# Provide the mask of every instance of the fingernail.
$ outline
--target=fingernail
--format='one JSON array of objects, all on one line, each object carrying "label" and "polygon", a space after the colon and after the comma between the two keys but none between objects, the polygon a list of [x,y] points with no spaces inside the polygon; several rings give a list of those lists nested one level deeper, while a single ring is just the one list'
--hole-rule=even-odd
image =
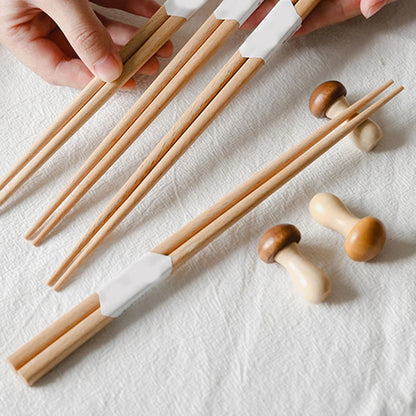
[{"label": "fingernail", "polygon": [[385,6],[387,1],[385,0],[380,0],[374,4],[365,11],[363,13],[364,15],[367,19],[371,17],[379,11]]},{"label": "fingernail", "polygon": [[103,81],[107,82],[111,82],[117,79],[121,75],[122,69],[122,65],[120,60],[116,59],[116,57],[112,55],[108,55],[97,62],[94,66],[94,70],[96,75]]}]

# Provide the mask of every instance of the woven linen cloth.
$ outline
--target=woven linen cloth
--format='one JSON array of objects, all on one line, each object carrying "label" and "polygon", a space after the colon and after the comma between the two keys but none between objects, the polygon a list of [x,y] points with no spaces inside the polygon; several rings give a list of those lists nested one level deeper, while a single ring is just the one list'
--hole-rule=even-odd
[{"label": "woven linen cloth", "polygon": [[[55,294],[44,282],[129,176],[248,35],[239,31],[192,81],[65,219],[41,247],[35,248],[21,237],[103,138],[151,82],[152,77],[137,77],[138,87],[132,92],[116,94],[0,211],[0,258],[2,287],[0,293],[0,415],[358,415],[412,415],[416,413],[416,263],[415,244],[416,112],[415,108],[416,10],[413,0],[400,0],[367,21],[360,17],[289,42],[269,62],[87,262],[63,291]],[[352,102],[392,77],[407,90],[373,117],[384,128],[385,138],[373,153],[360,153],[347,138],[256,209],[153,290],[32,388],[26,387],[5,362],[7,356],[131,263],[291,146],[324,123],[308,114],[308,96],[323,80],[338,79],[346,85]],[[78,93],[72,89],[47,85],[0,46],[0,167],[3,174]],[[262,264],[257,255],[257,242],[264,231],[281,222],[295,224],[303,234],[301,250],[332,277],[333,293],[326,304],[309,306],[295,292],[289,277],[280,266]],[[343,237],[314,223],[308,212],[308,202],[317,192],[334,192],[359,216],[375,215],[386,223],[388,238],[384,252],[370,263],[355,263],[344,254]],[[212,1],[172,38],[177,51],[215,8]],[[144,19],[126,18],[141,25]]]}]

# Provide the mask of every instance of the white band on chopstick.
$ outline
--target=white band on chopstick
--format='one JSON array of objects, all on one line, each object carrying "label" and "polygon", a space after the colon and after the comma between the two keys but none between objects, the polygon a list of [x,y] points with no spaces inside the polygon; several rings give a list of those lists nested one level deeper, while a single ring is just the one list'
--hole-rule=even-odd
[{"label": "white band on chopstick", "polygon": [[168,15],[171,16],[183,17],[183,18],[187,19],[191,18],[193,14],[205,4],[209,0],[167,0],[164,4],[165,9]]},{"label": "white band on chopstick", "polygon": [[218,7],[214,12],[215,17],[219,20],[236,20],[241,25],[245,22],[264,0],[224,0]]},{"label": "white band on chopstick", "polygon": [[122,272],[119,276],[111,281],[97,292],[99,297],[101,313],[102,315],[114,318],[119,316],[141,296],[148,290],[171,275],[172,267],[171,257],[151,252],[142,256],[139,261],[135,263]]},{"label": "white band on chopstick", "polygon": [[261,58],[266,61],[269,56],[276,48],[287,40],[301,27],[302,21],[291,1],[292,0],[280,0],[251,35],[247,39],[240,48],[241,55],[246,58]]}]

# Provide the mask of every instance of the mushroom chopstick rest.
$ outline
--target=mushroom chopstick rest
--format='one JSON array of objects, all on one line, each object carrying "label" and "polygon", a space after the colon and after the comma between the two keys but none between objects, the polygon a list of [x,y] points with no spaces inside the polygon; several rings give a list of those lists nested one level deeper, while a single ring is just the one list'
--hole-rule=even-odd
[{"label": "mushroom chopstick rest", "polygon": [[299,250],[298,244],[301,239],[300,231],[293,225],[287,224],[282,224],[272,228],[265,233],[260,240],[258,247],[258,251],[260,259],[267,263],[279,263],[286,269],[292,278],[296,288],[299,293],[307,302],[315,304],[321,303],[328,297],[331,292],[331,282],[326,274],[302,255]]},{"label": "mushroom chopstick rest", "polygon": [[[347,91],[344,85],[337,81],[327,81],[316,88],[311,95],[309,103],[310,110],[313,115],[318,118],[322,118],[326,117],[332,119],[350,106],[346,98]],[[383,136],[383,132],[379,125],[368,118],[349,135],[353,142],[359,149],[365,152],[369,152],[374,149],[381,140]]]},{"label": "mushroom chopstick rest", "polygon": [[362,262],[370,261],[380,253],[385,245],[386,237],[386,232],[385,227],[381,221],[373,217],[358,218],[349,211],[338,197],[329,193],[319,193],[310,201],[309,210],[314,220],[325,227],[339,232],[346,238],[345,245],[345,250],[348,256],[355,261]]}]

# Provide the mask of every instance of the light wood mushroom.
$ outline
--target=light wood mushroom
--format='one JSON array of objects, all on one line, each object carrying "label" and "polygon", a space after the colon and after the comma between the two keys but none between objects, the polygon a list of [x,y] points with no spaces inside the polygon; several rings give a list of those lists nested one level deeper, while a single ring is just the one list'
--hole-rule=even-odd
[{"label": "light wood mushroom", "polygon": [[267,263],[279,263],[286,269],[293,280],[296,288],[300,295],[307,301],[314,304],[322,303],[328,297],[331,292],[331,284],[329,279],[326,274],[302,255],[299,250],[298,244],[301,239],[300,231],[294,226],[289,224],[282,224],[272,228],[265,233],[260,240],[258,247],[258,252],[261,259]]},{"label": "light wood mushroom", "polygon": [[[337,81],[327,81],[316,88],[311,95],[309,103],[310,111],[315,117],[322,118],[326,117],[330,119],[334,118],[340,113],[350,106],[346,98],[347,91],[344,85]],[[381,140],[383,136],[383,132],[379,125],[369,119],[360,124],[349,136],[357,148],[365,152],[373,150]]]},{"label": "light wood mushroom", "polygon": [[352,259],[359,262],[365,262],[370,260],[377,256],[382,250],[385,244],[386,238],[386,231],[382,222],[376,218],[372,217],[366,217],[362,219],[355,216],[349,211],[338,197],[329,193],[319,193],[310,201],[309,210],[314,220],[325,227],[339,232],[346,238],[345,245],[345,250],[348,256]]}]

